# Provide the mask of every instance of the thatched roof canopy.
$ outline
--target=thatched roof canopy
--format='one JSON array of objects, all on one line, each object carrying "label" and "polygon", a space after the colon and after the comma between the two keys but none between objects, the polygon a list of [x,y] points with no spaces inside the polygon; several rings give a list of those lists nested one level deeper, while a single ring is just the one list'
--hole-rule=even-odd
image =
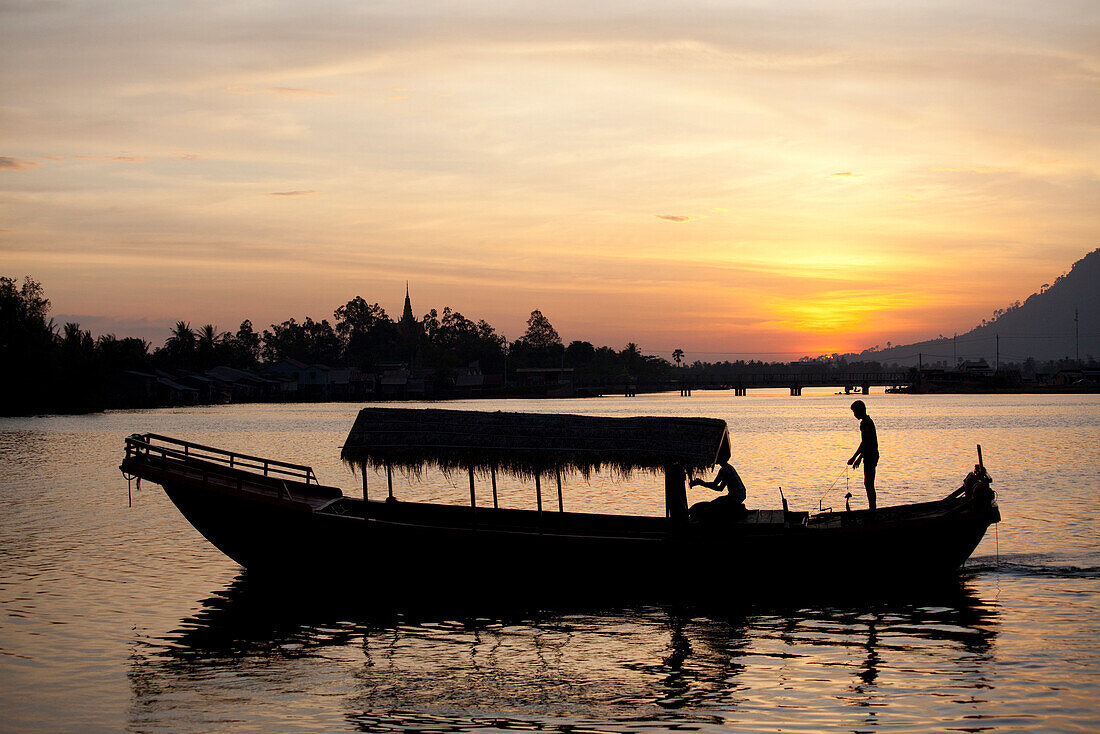
[{"label": "thatched roof canopy", "polygon": [[342,448],[342,460],[357,466],[392,467],[418,472],[426,465],[435,465],[445,471],[470,468],[481,473],[493,469],[526,476],[554,471],[589,473],[606,469],[626,474],[638,469],[653,470],[676,464],[689,471],[701,471],[730,455],[726,422],[717,419],[648,417],[616,418],[552,414],[534,414],[427,409],[363,408]]}]

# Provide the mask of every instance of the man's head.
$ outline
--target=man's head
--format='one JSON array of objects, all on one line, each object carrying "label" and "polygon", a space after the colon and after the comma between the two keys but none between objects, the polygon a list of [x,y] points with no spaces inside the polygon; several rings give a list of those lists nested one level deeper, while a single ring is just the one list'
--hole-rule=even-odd
[{"label": "man's head", "polygon": [[856,400],[850,406],[856,418],[861,419],[867,415],[867,411],[864,402],[860,400]]}]

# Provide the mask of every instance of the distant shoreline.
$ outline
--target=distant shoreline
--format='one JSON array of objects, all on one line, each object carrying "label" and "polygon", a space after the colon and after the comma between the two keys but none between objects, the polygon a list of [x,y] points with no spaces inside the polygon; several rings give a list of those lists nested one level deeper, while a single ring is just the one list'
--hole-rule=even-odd
[{"label": "distant shoreline", "polygon": [[1003,394],[1093,394],[1100,393],[1100,385],[1093,384],[1085,385],[1042,385],[1004,388],[974,388],[946,387],[936,386],[930,389],[919,389],[912,387],[907,387],[892,392],[907,394]]},{"label": "distant shoreline", "polygon": [[[446,403],[458,401],[523,400],[579,400],[621,396],[617,393],[558,396],[511,394],[505,395],[450,396],[435,398],[396,399],[381,400],[343,399],[293,400],[256,400],[225,403],[203,403],[137,406],[109,406],[86,411],[40,412],[21,414],[4,414],[1,418],[21,418],[88,415],[100,414],[110,411],[143,410],[156,410],[182,408],[206,408],[227,405],[298,405],[320,403],[392,404],[396,406],[413,402]],[[907,394],[912,395],[1034,395],[1100,394],[1100,385],[1038,386],[995,389],[930,389],[918,390],[909,387],[886,391],[887,395]],[[716,393],[733,392],[728,388],[696,388],[695,392]],[[638,390],[635,396],[668,394],[675,391],[663,390],[646,391]],[[846,397],[858,398],[862,393],[853,392]],[[833,395],[846,395],[839,392]],[[791,396],[795,401],[799,397]]]}]

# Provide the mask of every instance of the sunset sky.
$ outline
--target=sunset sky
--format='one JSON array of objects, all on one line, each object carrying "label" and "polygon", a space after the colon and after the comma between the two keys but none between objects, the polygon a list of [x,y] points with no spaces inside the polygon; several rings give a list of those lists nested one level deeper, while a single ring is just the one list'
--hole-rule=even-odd
[{"label": "sunset sky", "polygon": [[399,316],[407,279],[418,314],[448,305],[516,339],[533,308],[542,309],[563,336],[618,347],[635,340],[649,354],[683,348],[689,359],[760,356],[772,359],[848,351],[961,331],[1055,278],[1100,241],[1100,2],[653,2],[52,2],[0,1],[0,275],[42,281],[58,321],[161,343],[175,319],[233,329],[246,317],[260,327],[289,318],[324,318],[357,294]]}]

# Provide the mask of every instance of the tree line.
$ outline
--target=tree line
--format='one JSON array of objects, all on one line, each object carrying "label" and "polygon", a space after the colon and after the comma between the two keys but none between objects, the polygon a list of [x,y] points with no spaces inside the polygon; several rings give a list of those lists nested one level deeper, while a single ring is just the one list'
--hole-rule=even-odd
[{"label": "tree line", "polygon": [[667,374],[673,366],[663,358],[643,354],[635,342],[619,350],[578,340],[565,345],[548,318],[538,310],[531,312],[524,335],[510,342],[485,320],[471,320],[453,308],[434,309],[408,324],[392,320],[383,307],[358,296],[334,310],[332,319],[289,319],[258,331],[250,320],[243,321],[236,330],[222,330],[212,323],[196,327],[183,320],[177,321],[163,345],[155,347],[143,339],[106,334],[97,337],[77,323],[56,324],[49,316],[50,304],[40,283],[27,276],[21,284],[14,278],[0,277],[0,371],[6,395],[0,413],[9,415],[42,412],[83,412],[112,407],[112,385],[126,371],[204,372],[219,365],[252,371],[288,358],[306,363],[373,371],[402,364],[422,369],[445,380],[473,367],[486,374],[509,374],[525,367],[572,367],[576,379],[654,378]]}]

